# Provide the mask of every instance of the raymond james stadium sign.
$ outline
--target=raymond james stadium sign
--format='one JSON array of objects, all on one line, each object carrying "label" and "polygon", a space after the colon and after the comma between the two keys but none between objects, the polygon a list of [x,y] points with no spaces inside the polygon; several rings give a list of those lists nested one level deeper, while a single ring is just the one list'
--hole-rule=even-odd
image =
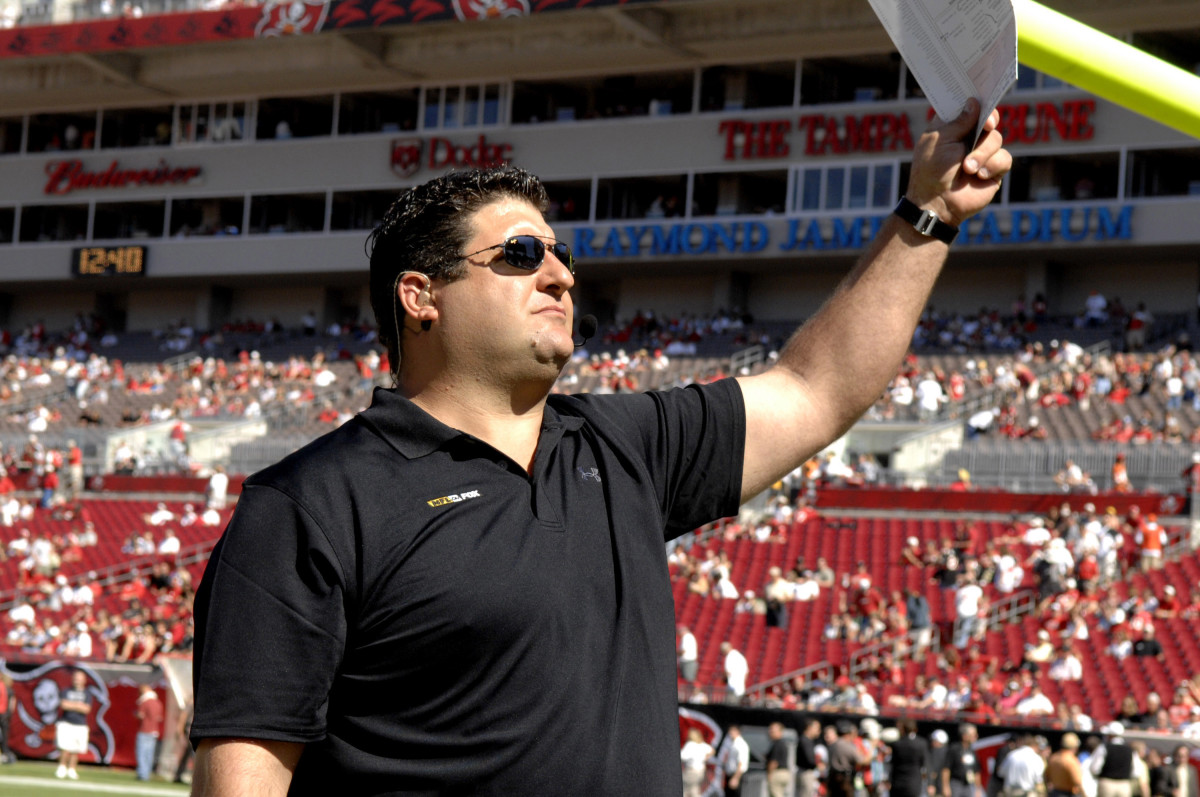
[{"label": "raymond james stadium sign", "polygon": [[[574,229],[573,247],[577,257],[614,258],[760,254],[764,255],[809,252],[831,252],[860,249],[874,238],[888,214],[850,217],[799,217],[769,224],[759,221],[623,225],[608,227],[583,227]],[[1084,205],[1030,210],[991,210],[968,219],[955,245],[1006,245],[1125,241],[1133,237],[1133,206],[1115,207]]]}]

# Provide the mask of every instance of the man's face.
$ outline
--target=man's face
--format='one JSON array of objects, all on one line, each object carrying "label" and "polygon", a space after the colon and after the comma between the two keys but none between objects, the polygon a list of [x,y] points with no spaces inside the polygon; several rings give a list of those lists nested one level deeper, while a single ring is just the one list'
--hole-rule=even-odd
[{"label": "man's face", "polygon": [[434,288],[449,367],[476,370],[480,377],[493,381],[514,374],[514,368],[534,369],[528,373],[554,378],[572,354],[573,300],[568,292],[575,282],[568,269],[549,250],[554,233],[536,209],[524,200],[505,198],[483,207],[473,218],[474,235],[467,242],[463,253],[472,253],[496,245],[515,235],[536,235],[548,245],[543,264],[536,272],[524,271],[506,264],[501,249],[489,249],[469,258],[466,277]]}]

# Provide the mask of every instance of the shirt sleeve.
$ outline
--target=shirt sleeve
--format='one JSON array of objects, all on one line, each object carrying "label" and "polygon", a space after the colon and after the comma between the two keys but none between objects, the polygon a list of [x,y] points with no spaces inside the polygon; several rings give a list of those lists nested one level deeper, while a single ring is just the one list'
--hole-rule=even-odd
[{"label": "shirt sleeve", "polygon": [[705,385],[696,385],[664,391],[601,396],[585,395],[572,397],[584,406],[583,414],[595,423],[598,432],[619,437],[632,444],[631,451],[641,459],[658,495],[668,540],[718,519],[736,514],[740,503],[746,429],[745,408],[740,387],[735,379],[725,379]]},{"label": "shirt sleeve", "polygon": [[195,718],[190,732],[193,740],[214,737],[237,737],[299,742],[316,741],[324,737],[328,694],[343,654],[347,626],[343,569],[325,534],[311,515],[295,501],[274,487],[257,485],[245,487],[226,532],[212,554],[196,597],[196,637],[194,655]]}]

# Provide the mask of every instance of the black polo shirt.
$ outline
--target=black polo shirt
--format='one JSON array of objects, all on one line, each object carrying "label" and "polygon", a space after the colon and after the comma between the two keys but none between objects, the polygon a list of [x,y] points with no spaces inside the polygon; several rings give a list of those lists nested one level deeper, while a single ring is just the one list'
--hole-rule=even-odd
[{"label": "black polo shirt", "polygon": [[665,540],[738,510],[745,429],[744,406],[736,381],[649,394],[550,396],[531,475],[489,445],[442,424],[393,391],[376,390],[372,406],[347,424],[247,480],[233,517],[207,568],[196,599],[195,716],[191,738],[244,737],[306,743],[291,794],[572,794],[678,795],[679,786],[674,611],[665,558]]}]

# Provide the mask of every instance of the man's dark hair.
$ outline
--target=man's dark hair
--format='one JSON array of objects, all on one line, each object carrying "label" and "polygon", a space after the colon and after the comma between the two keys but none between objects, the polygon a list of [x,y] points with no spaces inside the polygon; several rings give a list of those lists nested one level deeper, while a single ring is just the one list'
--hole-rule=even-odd
[{"label": "man's dark hair", "polygon": [[402,272],[415,271],[439,280],[454,281],[465,275],[464,247],[473,233],[469,220],[476,211],[501,198],[523,199],[544,213],[549,203],[545,190],[538,177],[522,169],[507,166],[488,170],[475,169],[452,172],[404,192],[391,206],[367,239],[366,249],[370,262],[370,297],[380,340],[387,346],[393,374],[398,372],[400,356],[399,343],[403,324],[395,304],[396,281]]}]

